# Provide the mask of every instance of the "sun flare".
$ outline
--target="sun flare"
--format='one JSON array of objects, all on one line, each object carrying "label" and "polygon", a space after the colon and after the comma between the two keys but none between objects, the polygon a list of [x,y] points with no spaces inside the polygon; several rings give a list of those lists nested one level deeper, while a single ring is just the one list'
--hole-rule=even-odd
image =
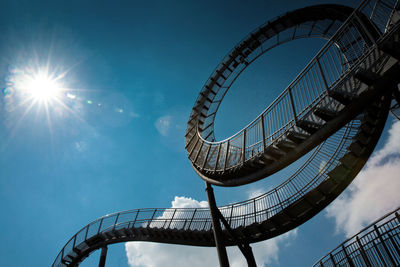
[{"label": "sun flare", "polygon": [[24,86],[32,98],[39,101],[49,101],[56,98],[61,94],[62,88],[60,84],[54,79],[47,75],[43,73],[38,73],[26,81],[26,85]]}]

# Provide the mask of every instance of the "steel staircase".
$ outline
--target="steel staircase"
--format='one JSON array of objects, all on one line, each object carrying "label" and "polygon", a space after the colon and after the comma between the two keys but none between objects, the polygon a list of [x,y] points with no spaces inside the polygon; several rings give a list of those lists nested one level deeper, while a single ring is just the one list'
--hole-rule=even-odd
[{"label": "steel staircase", "polygon": [[[291,230],[308,220],[328,205],[348,186],[365,164],[376,146],[384,127],[392,99],[393,90],[400,81],[400,66],[398,54],[400,39],[399,6],[396,1],[365,1],[354,11],[346,7],[333,5],[323,5],[301,9],[281,16],[259,28],[237,46],[216,69],[203,89],[193,109],[186,133],[186,146],[190,160],[197,173],[208,182],[225,186],[245,184],[265,177],[283,168],[310,151],[311,155],[301,167],[281,184],[263,195],[241,202],[219,207],[220,212],[229,224],[236,238],[247,244],[271,238]],[[240,132],[222,142],[214,142],[213,122],[219,105],[230,86],[237,77],[249,64],[266,51],[284,42],[309,36],[317,36],[330,39],[324,47],[280,96],[258,117]],[[116,213],[102,217],[89,224],[76,233],[61,250],[52,266],[76,266],[93,251],[114,243],[130,241],[147,241],[198,246],[215,246],[209,209],[205,208],[163,209],[140,209]],[[291,38],[280,38],[262,49],[260,45],[288,29]],[[224,242],[229,246],[237,243],[227,230],[223,227]]]},{"label": "steel staircase", "polygon": [[[382,32],[360,9],[348,16],[349,11],[346,7],[330,5],[328,7],[321,5],[298,10],[277,18],[256,30],[230,52],[209,78],[194,106],[188,125],[186,136],[186,148],[194,169],[207,182],[222,186],[235,186],[249,183],[266,177],[282,169],[305,154],[353,118],[352,114],[343,115],[352,106],[361,105],[357,99],[360,93],[367,89],[370,82],[381,74],[383,66],[389,66],[388,61],[393,60],[385,51],[384,47],[391,47],[389,54],[396,57],[396,42],[383,40],[383,36],[387,37],[387,27]],[[216,114],[223,98],[239,74],[252,62],[268,50],[285,42],[300,38],[307,38],[311,36],[331,39],[327,44],[286,89],[267,109],[245,128],[226,140],[215,142],[213,127]],[[346,22],[333,34],[327,29],[332,29],[332,25],[345,18]],[[266,48],[262,46],[275,37],[280,40]],[[330,15],[326,18],[322,15],[324,8],[328,8]],[[288,32],[291,33],[288,38],[278,37]],[[308,35],[297,29],[307,29]],[[376,42],[380,42],[380,48],[377,47]],[[240,58],[243,62],[241,68]]]}]

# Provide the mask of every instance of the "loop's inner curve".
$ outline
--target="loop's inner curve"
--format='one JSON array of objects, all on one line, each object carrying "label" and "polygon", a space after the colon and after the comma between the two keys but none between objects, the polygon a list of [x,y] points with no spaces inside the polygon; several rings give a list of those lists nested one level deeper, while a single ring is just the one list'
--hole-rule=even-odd
[{"label": "loop's inner curve", "polygon": [[[229,53],[217,67],[201,91],[190,116],[186,133],[186,148],[192,165],[201,178],[210,183],[223,186],[236,186],[246,184],[266,177],[282,169],[302,156],[343,126],[350,120],[350,116],[340,118],[334,123],[329,123],[346,106],[337,94],[351,97],[361,91],[360,84],[350,73],[357,67],[359,57],[375,43],[373,38],[377,38],[380,34],[363,13],[351,16],[353,9],[338,5],[320,5],[301,9],[288,13],[269,22],[252,32]],[[275,47],[294,40],[303,38],[325,38],[330,40],[280,95],[258,116],[244,128],[232,136],[221,141],[216,141],[214,134],[214,123],[217,112],[223,99],[232,85],[247,67],[258,58]],[[376,60],[374,68],[379,69],[380,63]]]},{"label": "loop's inner curve", "polygon": [[251,121],[255,118],[281,93],[282,89],[288,85],[288,81],[293,80],[322,47],[327,41],[320,38],[304,38],[285,43],[277,47],[260,57],[247,67],[232,85],[221,104],[214,121],[214,131],[216,140],[223,140],[231,136],[242,129]]}]

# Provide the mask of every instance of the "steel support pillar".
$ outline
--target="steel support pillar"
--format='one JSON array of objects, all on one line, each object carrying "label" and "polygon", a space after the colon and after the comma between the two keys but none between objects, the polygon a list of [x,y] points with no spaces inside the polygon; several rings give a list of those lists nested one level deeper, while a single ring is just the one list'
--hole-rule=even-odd
[{"label": "steel support pillar", "polygon": [[219,210],[218,208],[217,211],[219,218],[225,227],[228,233],[236,243],[238,247],[241,251],[244,256],[245,257],[248,264],[248,267],[256,267],[256,263],[252,249],[250,245],[244,240],[239,240],[238,238],[233,231],[229,224]]},{"label": "steel support pillar", "polygon": [[213,231],[215,243],[217,249],[219,261],[221,267],[229,267],[229,262],[225,246],[223,241],[221,225],[220,224],[218,210],[216,203],[212,186],[208,183],[206,181],[206,191],[209,205]]},{"label": "steel support pillar", "polygon": [[98,266],[100,267],[104,267],[105,265],[107,253],[108,248],[106,247],[108,246],[104,246],[103,248],[102,246],[101,252],[99,264]]}]

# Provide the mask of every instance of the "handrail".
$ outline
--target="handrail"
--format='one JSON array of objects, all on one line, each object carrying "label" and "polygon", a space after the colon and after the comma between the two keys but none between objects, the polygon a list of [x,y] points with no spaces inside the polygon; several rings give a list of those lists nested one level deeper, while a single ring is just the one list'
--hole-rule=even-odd
[{"label": "handrail", "polygon": [[[265,213],[270,215],[275,214],[288,204],[282,204],[292,202],[300,196],[305,194],[312,188],[312,184],[318,182],[322,179],[326,179],[326,174],[333,166],[332,164],[335,159],[340,158],[345,152],[342,148],[347,146],[351,140],[351,136],[355,135],[354,122],[353,122],[319,146],[308,160],[304,163],[302,168],[285,181],[279,186],[259,196],[243,201],[219,207],[222,214],[226,213],[230,213],[231,228],[242,226],[249,225],[254,221],[250,220],[244,225],[240,222],[246,221],[246,218]],[[95,220],[79,230],[74,236],[73,235],[59,253],[60,257],[68,247],[76,241],[84,233],[90,232],[90,234],[81,240],[87,240],[105,231],[113,228],[116,229],[120,226],[129,224],[132,227],[155,227],[157,222],[169,222],[167,227],[163,227],[163,229],[170,229],[178,227],[178,229],[187,229],[182,226],[185,220],[190,220],[191,228],[197,225],[192,222],[201,223],[208,227],[201,230],[211,230],[211,221],[208,208],[143,208],[118,212],[106,215]],[[316,173],[314,178],[310,179],[307,183],[302,182],[304,176],[308,176],[313,167],[310,168],[310,162],[319,157],[323,156],[330,151],[332,144],[337,145],[338,148],[327,162],[327,165],[331,164],[331,168],[327,167],[324,172]],[[298,179],[297,183],[305,185],[294,195],[286,193],[279,203],[273,202],[273,196],[283,189],[281,188],[290,187],[293,182]],[[197,215],[206,214],[202,217],[192,216],[195,209]],[[152,221],[148,223],[156,210],[158,215],[153,217]],[[127,217],[132,218],[130,221],[120,221]],[[258,210],[253,211],[254,203],[256,203]],[[288,193],[291,189],[285,189]],[[98,229],[93,232],[92,229]],[[118,217],[118,221],[114,219]],[[109,220],[110,224],[106,224]],[[276,209],[280,206],[279,210]]]},{"label": "handrail", "polygon": [[[191,147],[198,152],[197,157],[193,157],[189,156],[192,162],[199,170],[216,171],[221,170],[215,163],[224,161],[213,157],[203,159],[204,151],[209,150],[214,151],[213,147],[221,146],[224,147],[229,140],[232,146],[235,141],[239,149],[236,150],[237,157],[230,160],[229,164],[225,164],[227,169],[235,167],[250,159],[258,156],[261,152],[249,155],[243,151],[263,142],[260,138],[261,120],[271,117],[278,121],[273,123],[272,128],[266,128],[272,130],[265,136],[265,142],[268,147],[282,137],[290,130],[296,128],[296,121],[306,118],[311,110],[320,103],[325,100],[327,93],[337,87],[337,81],[356,69],[360,61],[360,57],[367,49],[372,50],[375,46],[375,41],[371,42],[370,35],[363,26],[355,26],[361,24],[358,13],[365,9],[371,1],[363,1],[359,6],[345,21],[331,38],[277,98],[260,114],[252,121],[242,129],[230,137],[217,142],[205,140],[200,133],[201,129],[197,121],[197,126],[187,131],[196,131],[197,138],[202,149],[198,149],[192,142]],[[262,27],[260,27],[249,35],[226,56],[221,64],[217,66],[211,77],[203,88],[202,92],[213,89],[213,87],[207,88],[210,81],[217,79],[222,65],[226,62],[231,59],[236,50],[243,46],[246,41],[251,39]],[[357,55],[358,60],[354,60],[349,56],[344,66],[342,65],[339,73],[337,60],[331,54],[340,53],[335,51],[348,44],[347,51],[343,52],[346,55]],[[250,140],[243,146],[242,140],[245,132],[254,131],[253,136],[259,136]],[[295,97],[295,101],[289,99],[289,90]],[[220,104],[227,91],[225,91],[222,98],[215,100]],[[311,91],[315,91],[319,95],[311,97]],[[284,108],[282,105],[292,105],[291,109]],[[264,51],[254,57],[253,61],[264,53]],[[275,111],[277,109],[287,110],[284,113]],[[326,88],[322,90],[324,86],[320,85],[324,80]],[[213,111],[214,117],[218,109],[219,106]],[[204,160],[201,164],[197,163],[198,159]],[[378,8],[384,2],[380,1],[377,5]],[[244,69],[245,67],[239,71],[234,80]],[[207,127],[213,127],[213,120]],[[291,110],[296,110],[297,114],[294,114]],[[243,155],[244,160],[241,160],[240,154]],[[311,101],[306,99],[313,99],[318,101]],[[358,88],[353,88],[354,93]],[[323,65],[318,63],[323,61]],[[225,84],[222,83],[220,89]],[[202,98],[200,95],[198,101]]]},{"label": "handrail", "polygon": [[[347,153],[346,149],[353,141],[361,122],[355,119],[317,146],[310,156],[295,173],[275,188],[262,195],[243,201],[223,206],[219,208],[224,217],[228,214],[230,227],[234,229],[243,226],[249,226],[255,222],[265,221],[278,213],[298,200],[317,186],[328,179],[328,173],[340,164],[339,159]],[[60,251],[55,261],[61,263],[69,254],[80,250],[79,245],[84,244],[112,230],[117,230],[121,227],[134,228],[152,228],[188,230],[200,230],[209,231],[212,227],[208,208],[145,208],[125,211],[106,215],[90,223],[77,232]],[[353,83],[353,77],[354,69],[360,65],[362,61],[373,52],[376,45],[373,41],[368,50],[366,41],[359,47],[362,53],[356,56],[356,61],[350,57],[351,63],[347,62],[347,66],[339,65],[343,68],[340,72],[339,80],[332,80],[327,76],[326,83],[334,90],[338,88],[346,88],[345,82]],[[327,92],[325,87],[320,94],[312,94],[312,102],[314,106],[326,100],[322,95],[326,96]],[[228,146],[219,153],[222,145],[218,144],[218,149],[217,163],[220,156],[229,158]],[[277,131],[244,148],[246,149],[257,144],[268,142]],[[296,97],[296,101],[304,96],[297,93],[296,85],[292,82],[290,88]],[[310,105],[296,111],[304,117],[310,115],[306,112]],[[310,69],[318,67],[316,61],[305,66]],[[242,149],[240,145],[231,140],[236,151]],[[316,83],[315,74],[311,70],[312,75],[309,79]],[[348,43],[340,43],[340,48],[347,44],[352,45],[351,39]],[[202,149],[199,149],[195,157],[198,158]],[[364,1],[360,7],[364,7],[369,1]],[[279,129],[277,139],[283,134]],[[314,57],[323,63],[323,59]],[[306,85],[307,90],[313,85]],[[347,26],[343,26],[339,29],[343,29]],[[303,72],[302,78],[307,72]],[[324,82],[319,80],[320,85]],[[226,166],[226,161],[222,163]]]},{"label": "handrail", "polygon": [[[386,261],[390,262],[391,253],[397,256],[397,264],[400,264],[399,244],[393,244],[389,236],[399,241],[400,239],[400,215],[399,217],[400,207],[399,207],[394,210],[386,214],[373,222],[361,230],[356,234],[344,241],[339,245],[317,261],[313,266],[325,266],[325,264],[333,262],[338,265],[344,264],[355,261],[361,254],[361,260],[357,261],[362,265],[367,265],[374,260],[378,264],[385,264],[382,258],[376,257],[370,251],[383,250],[372,244],[381,245],[382,247],[386,247],[387,251],[383,253],[377,252],[384,256]],[[345,251],[348,257],[340,257]],[[384,243],[392,243],[388,247]],[[386,238],[382,238],[383,235]],[[351,252],[347,252],[348,249]],[[365,253],[367,251],[370,253]],[[397,266],[396,263],[393,264]]]}]

